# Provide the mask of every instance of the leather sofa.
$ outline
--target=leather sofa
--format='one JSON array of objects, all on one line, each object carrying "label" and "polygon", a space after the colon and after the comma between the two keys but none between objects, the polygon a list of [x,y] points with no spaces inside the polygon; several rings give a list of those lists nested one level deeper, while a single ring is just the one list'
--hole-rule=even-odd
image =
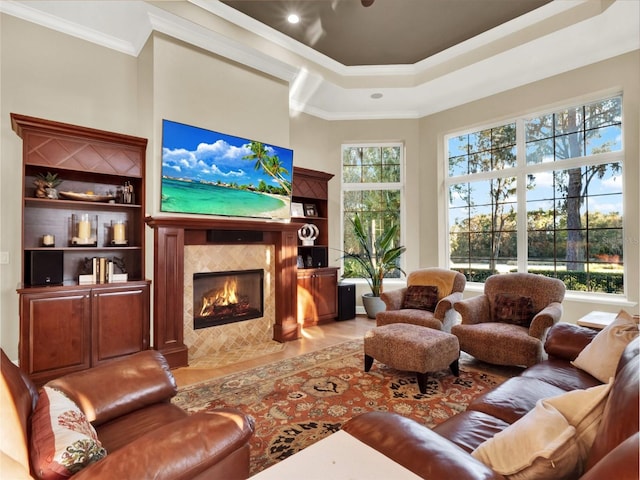
[{"label": "leather sofa", "polygon": [[[213,412],[189,415],[170,401],[177,392],[175,380],[164,357],[158,351],[148,350],[103,364],[88,370],[63,376],[44,385],[63,393],[77,405],[94,428],[99,440],[106,451],[106,456],[86,466],[73,475],[73,479],[201,479],[208,478],[240,479],[249,477],[249,441],[254,432],[253,418],[233,409],[220,409]],[[2,421],[0,440],[0,476],[11,479],[36,477],[37,470],[33,461],[33,452],[39,445],[33,445],[33,419],[40,395],[35,386],[2,351],[1,356],[2,383],[0,394]]]},{"label": "leather sofa", "polygon": [[[494,479],[505,478],[470,454],[486,440],[501,432],[533,409],[537,401],[572,391],[603,385],[600,381],[570,363],[597,334],[594,330],[566,323],[558,323],[550,329],[545,344],[547,359],[527,369],[471,402],[467,409],[430,429],[410,419],[389,412],[369,412],[349,420],[342,429],[423,478],[438,479]],[[639,478],[639,403],[640,339],[636,337],[628,344],[623,352],[595,434],[595,439],[578,474],[568,477],[589,480],[612,478],[619,480]]]}]

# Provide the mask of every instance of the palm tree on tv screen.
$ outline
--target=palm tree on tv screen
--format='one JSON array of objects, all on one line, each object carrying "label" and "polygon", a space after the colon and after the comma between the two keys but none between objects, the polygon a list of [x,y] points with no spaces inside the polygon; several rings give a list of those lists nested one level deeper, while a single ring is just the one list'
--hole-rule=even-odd
[{"label": "palm tree on tv screen", "polygon": [[270,156],[266,147],[262,142],[251,141],[249,145],[252,154],[244,156],[243,159],[252,160],[256,160],[254,167],[255,171],[260,169],[276,181],[288,196],[291,192],[291,183],[282,175],[289,173],[287,169],[283,167],[281,162],[277,155]]}]

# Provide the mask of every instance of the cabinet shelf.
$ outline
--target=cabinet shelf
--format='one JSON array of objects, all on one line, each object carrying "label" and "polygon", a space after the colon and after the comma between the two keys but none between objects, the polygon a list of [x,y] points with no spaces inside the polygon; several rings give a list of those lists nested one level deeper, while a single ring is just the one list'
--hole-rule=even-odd
[{"label": "cabinet shelf", "polygon": [[119,250],[133,250],[135,251],[143,249],[141,246],[115,246],[96,246],[62,247],[25,247],[23,251],[50,251],[87,252],[113,252]]},{"label": "cabinet shelf", "polygon": [[51,199],[32,197],[24,197],[25,206],[30,207],[35,207],[52,208],[68,210],[79,209],[88,210],[109,210],[132,209],[140,209],[142,205],[136,204],[130,204],[103,202],[94,202],[75,200]]},{"label": "cabinet shelf", "polygon": [[[149,348],[150,314],[149,302],[150,282],[145,279],[145,240],[144,223],[146,139],[11,113],[12,128],[22,140],[22,266],[21,285],[17,290],[20,297],[20,326],[19,359],[21,368],[37,385],[70,372],[88,369],[105,361]],[[122,261],[127,274],[127,282],[79,284],[79,276],[93,268],[92,256]],[[73,225],[73,215],[86,214],[93,219],[91,237],[97,239],[94,245],[71,245],[77,225]],[[44,198],[39,178],[54,173],[60,181],[57,192],[96,192],[96,196],[79,195],[58,199]],[[118,203],[107,201],[126,187],[132,189],[132,203]],[[111,245],[115,235],[114,225],[124,222],[126,242],[121,245]],[[44,247],[42,242],[49,237],[55,237],[55,245]]]}]

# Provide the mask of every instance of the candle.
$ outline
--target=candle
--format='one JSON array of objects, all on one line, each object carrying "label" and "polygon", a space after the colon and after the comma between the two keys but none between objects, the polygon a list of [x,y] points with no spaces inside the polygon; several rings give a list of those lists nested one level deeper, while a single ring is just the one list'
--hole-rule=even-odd
[{"label": "candle", "polygon": [[118,222],[113,225],[113,240],[118,243],[122,243],[125,242],[125,224],[121,222]]},{"label": "candle", "polygon": [[81,240],[89,240],[91,235],[91,225],[87,214],[81,216],[81,219],[78,224],[78,238]]},{"label": "candle", "polygon": [[44,246],[51,246],[55,244],[55,238],[53,235],[49,234],[45,234],[43,237],[42,242]]}]

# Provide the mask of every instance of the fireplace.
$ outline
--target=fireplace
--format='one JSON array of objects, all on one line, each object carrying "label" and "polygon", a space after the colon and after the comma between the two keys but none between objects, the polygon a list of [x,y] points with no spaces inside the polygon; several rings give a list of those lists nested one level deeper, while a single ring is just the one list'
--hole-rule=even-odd
[{"label": "fireplace", "polygon": [[263,317],[264,295],[263,291],[264,275],[264,269],[214,272],[193,273],[193,329],[198,329],[248,320]]}]

